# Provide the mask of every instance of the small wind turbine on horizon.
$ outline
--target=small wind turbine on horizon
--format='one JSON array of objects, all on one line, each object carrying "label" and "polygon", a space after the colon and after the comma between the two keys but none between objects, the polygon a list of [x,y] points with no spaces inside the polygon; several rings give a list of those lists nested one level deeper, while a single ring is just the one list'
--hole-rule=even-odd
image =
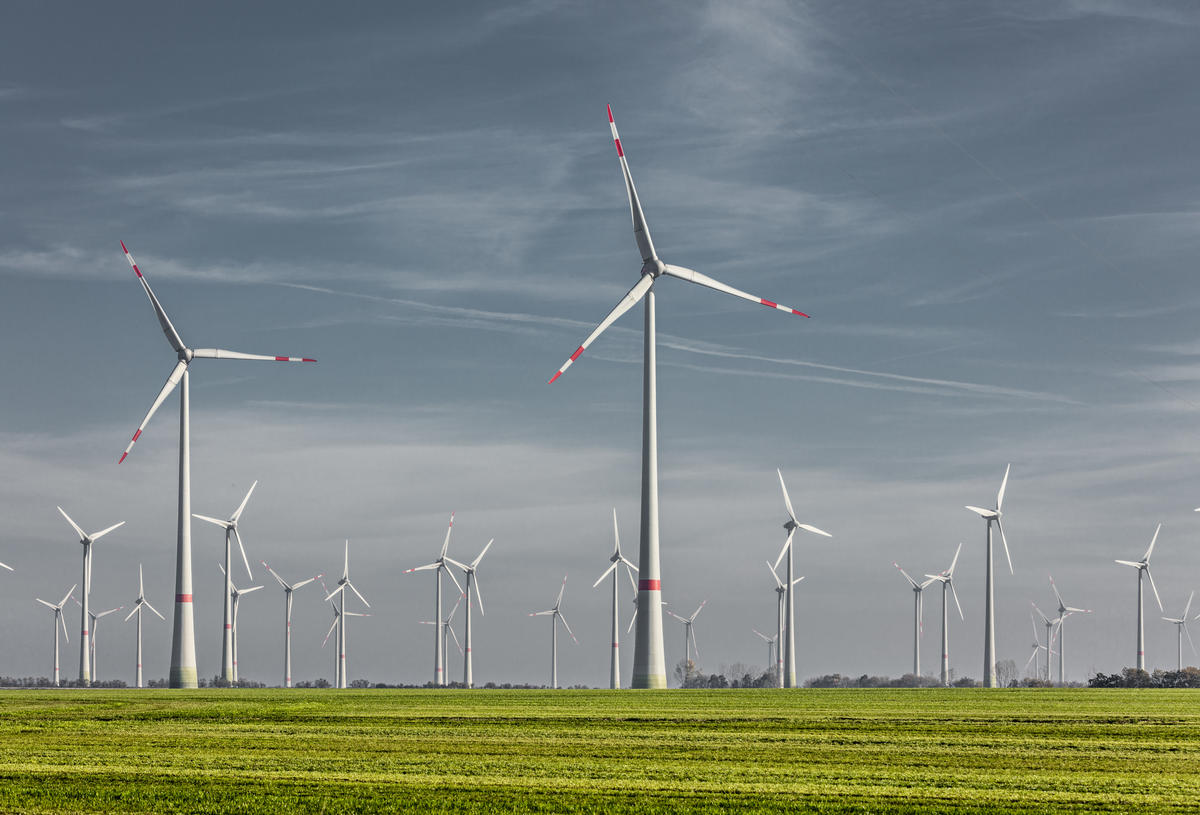
[{"label": "small wind turbine on horizon", "polygon": [[1136,642],[1137,646],[1136,665],[1138,670],[1145,670],[1145,656],[1143,610],[1143,584],[1142,577],[1143,573],[1148,578],[1160,611],[1164,610],[1149,568],[1149,561],[1162,525],[1159,522],[1148,548],[1140,561],[1114,560],[1118,564],[1125,565],[1136,568],[1138,576],[1137,591],[1137,621]]},{"label": "small wind turbine on horizon", "polygon": [[444,541],[439,556],[434,562],[405,570],[404,574],[425,570],[435,570],[435,613],[433,617],[437,624],[435,634],[435,651],[434,684],[443,687],[446,683],[445,656],[443,652],[443,634],[441,630],[442,610],[442,590],[440,577],[443,571],[447,573],[458,588],[460,595],[464,593],[454,574],[446,564],[448,560],[447,553],[453,527],[455,513],[452,511]]},{"label": "small wind turbine on horizon", "polygon": [[92,682],[98,681],[97,654],[97,650],[96,639],[99,619],[122,610],[125,606],[121,606],[98,613],[89,612],[89,616],[91,621],[90,636],[90,674]]},{"label": "small wind turbine on horizon", "polygon": [[[236,685],[240,679],[238,669],[238,615],[241,596],[262,589],[262,584],[245,589],[240,590],[229,580],[232,602],[232,674],[231,687]],[[218,563],[223,574],[228,575],[224,566]]]},{"label": "small wind turbine on horizon", "polygon": [[1175,618],[1163,616],[1162,619],[1176,625],[1177,631],[1177,671],[1182,671],[1182,637],[1185,633],[1194,656],[1198,654],[1187,626],[1189,612],[1195,592],[1189,593],[1189,597],[1183,613],[1180,618]]},{"label": "small wind turbine on horizon", "polygon": [[[1090,614],[1093,610],[1066,606],[1058,590],[1053,577],[1049,575],[1049,581],[1058,603],[1058,615],[1059,619],[1058,632],[1059,649],[1058,649],[1060,673],[1059,680],[1060,684],[1065,685],[1065,634],[1063,629],[1066,617],[1072,614]],[[1051,680],[1047,671],[1047,681]]]},{"label": "small wind turbine on horizon", "polygon": [[92,546],[94,542],[123,525],[124,520],[101,531],[89,535],[82,530],[61,507],[57,507],[59,512],[79,536],[79,543],[83,546],[82,581],[81,626],[79,676],[79,681],[82,686],[88,686],[90,682],[90,662],[91,656],[89,624],[89,609],[92,567]]},{"label": "small wind turbine on horizon", "polygon": [[894,561],[893,566],[898,569],[911,586],[914,593],[914,617],[913,640],[913,674],[916,678],[921,676],[919,647],[922,630],[923,610],[923,590],[939,578],[932,577],[921,583],[918,583]]},{"label": "small wind turbine on horizon", "polygon": [[[1056,618],[1052,619],[1042,612],[1036,603],[1031,602],[1032,609],[1031,620],[1035,612],[1041,618],[1046,629],[1046,638],[1048,644],[1053,642],[1056,627],[1060,629],[1066,617],[1071,612],[1062,613]],[[1046,656],[1045,679],[1047,683],[1051,682],[1051,650],[1046,647]],[[1035,640],[1037,640],[1036,623],[1035,619]],[[1061,656],[1061,642],[1059,652]]]},{"label": "small wind turbine on horizon", "polygon": [[685,654],[683,663],[685,667],[685,674],[688,667],[695,666],[696,662],[691,659],[691,651],[694,650],[698,661],[699,651],[694,631],[694,622],[708,601],[704,600],[689,617],[684,617],[667,609],[667,613],[674,618],[684,624],[685,634]]},{"label": "small wind turbine on horizon", "polygon": [[60,685],[60,668],[58,632],[59,625],[61,624],[64,639],[69,643],[63,608],[77,587],[77,583],[70,589],[58,604],[53,604],[36,597],[37,602],[49,608],[54,611],[54,636],[53,659],[53,683],[56,688]]},{"label": "small wind turbine on horizon", "polygon": [[136,633],[136,662],[135,687],[139,688],[143,687],[142,631],[142,613],[144,608],[148,608],[165,622],[165,617],[145,599],[142,566],[139,563],[139,592],[132,611],[123,621],[127,622],[137,614]]},{"label": "small wind turbine on horizon", "polygon": [[336,688],[348,688],[346,657],[346,616],[370,616],[348,612],[345,608],[346,588],[348,588],[370,609],[370,604],[350,581],[349,577],[348,554],[348,538],[345,542],[344,569],[342,577],[338,580],[338,587],[326,596],[325,601],[331,601],[334,596],[340,595],[337,611],[338,639],[338,664]]},{"label": "small wind turbine on horizon", "polygon": [[[335,679],[334,688],[344,687],[340,684],[341,678],[344,674],[345,654],[343,635],[344,628],[341,624],[344,616],[353,616],[366,617],[373,616],[369,613],[363,613],[347,611],[343,611],[330,598],[329,602],[333,613],[333,621],[322,643],[322,649],[327,643],[330,635],[337,629],[337,636],[335,640],[335,669],[334,673]],[[322,578],[321,583],[324,590],[329,593]]]},{"label": "small wind turbine on horizon", "polygon": [[560,610],[567,579],[565,574],[554,607],[549,610],[531,613],[528,616],[551,616],[552,636],[551,671],[551,689],[558,689],[557,663],[557,622],[561,621],[572,640],[579,644]]},{"label": "small wind turbine on horizon", "polygon": [[199,686],[195,649],[191,539],[190,445],[190,399],[189,366],[196,358],[255,360],[286,362],[315,362],[315,359],[251,354],[211,348],[193,349],[185,345],[142,273],[122,241],[122,249],[151,303],[166,339],[177,355],[177,363],[117,463],[123,462],[153,416],[176,386],[180,386],[180,413],[177,547],[175,592],[175,604],[169,686],[173,688],[195,688]]},{"label": "small wind turbine on horizon", "polygon": [[942,627],[941,650],[941,681],[943,686],[949,686],[948,624],[947,589],[951,592],[962,621],[965,621],[953,583],[953,575],[963,544],[960,542],[950,565],[948,569],[936,575],[927,574],[924,576],[942,582]]},{"label": "small wind turbine on horizon", "polygon": [[610,108],[607,115],[626,186],[634,235],[642,260],[639,280],[562,365],[548,382],[555,382],[611,324],[644,298],[643,415],[640,541],[639,548],[639,594],[647,599],[642,605],[647,610],[638,618],[632,682],[633,688],[666,688],[667,681],[661,610],[661,584],[659,530],[656,357],[655,283],[662,276],[674,277],[794,315],[809,317],[804,313],[732,287],[691,269],[663,263],[656,253]]},{"label": "small wind turbine on horizon", "polygon": [[[1030,616],[1034,634],[1034,641],[1032,645],[1032,652],[1024,668],[1027,672],[1040,650],[1046,651],[1046,681],[1049,682],[1050,659],[1052,652],[1052,627],[1058,620],[1051,622],[1047,620],[1047,645],[1042,645],[1038,638],[1037,623],[1032,610]],[[1035,663],[1034,668],[1035,679],[1039,671]],[[1034,604],[1034,610],[1041,613]],[[1042,613],[1043,619],[1047,619]]]},{"label": "small wind turbine on horizon", "polygon": [[768,659],[767,661],[768,671],[770,671],[772,666],[776,664],[778,660],[774,658],[777,647],[778,637],[769,637],[756,629],[751,629],[755,634],[767,644],[768,650]]},{"label": "small wind turbine on horizon", "polygon": [[[784,688],[783,657],[781,647],[786,630],[785,617],[786,596],[788,592],[788,588],[779,577],[774,565],[766,560],[766,564],[772,575],[776,585],[774,589],[777,595],[777,632],[774,640],[775,646],[775,661],[774,670],[777,687]],[[799,576],[792,581],[793,586],[804,580],[804,576]]]},{"label": "small wind turbine on horizon", "polygon": [[[479,564],[494,542],[494,538],[489,540],[480,553],[470,564],[463,564],[444,555],[445,560],[463,570],[465,574],[466,587],[459,600],[466,598],[464,636],[466,645],[465,650],[460,646],[464,659],[464,687],[473,688],[472,622],[471,609],[473,600],[478,602],[481,616],[485,616],[482,598],[479,588],[476,570]],[[445,652],[445,643],[443,643],[443,652]],[[458,602],[454,605],[457,609]]]},{"label": "small wind turbine on horizon", "polygon": [[786,553],[787,559],[786,579],[784,582],[786,589],[785,639],[784,643],[785,661],[784,687],[796,688],[795,631],[795,616],[794,585],[797,581],[794,576],[793,553],[793,541],[796,529],[800,529],[825,537],[833,537],[829,533],[810,525],[798,522],[780,469],[776,469],[789,519],[782,525],[787,534],[785,543],[772,568],[774,572]]},{"label": "small wind turbine on horizon", "polygon": [[1000,533],[1011,575],[1013,573],[1012,564],[1001,520],[1002,516],[1002,506],[1011,465],[1008,464],[997,496],[995,509],[988,509],[967,505],[966,508],[986,520],[986,561],[984,664],[983,687],[996,687],[995,629],[992,523],[995,523]]},{"label": "small wind turbine on horizon", "polygon": [[637,592],[637,586],[632,574],[637,571],[637,566],[623,556],[620,549],[616,511],[614,507],[613,512],[614,551],[610,558],[611,564],[592,585],[595,589],[610,573],[612,577],[612,610],[610,676],[610,689],[620,689],[620,681],[619,619],[618,619],[619,567],[624,564],[630,581]]},{"label": "small wind turbine on horizon", "polygon": [[298,589],[323,577],[323,573],[290,585],[280,577],[269,565],[266,561],[262,559],[262,564],[285,591],[285,638],[284,661],[284,688],[292,688],[291,653],[291,634],[292,624],[293,592]]},{"label": "small wind turbine on horizon", "polygon": [[236,681],[236,655],[233,643],[234,596],[231,568],[231,549],[232,539],[236,541],[244,561],[248,577],[252,580],[252,574],[246,553],[240,535],[237,523],[259,481],[255,480],[241,502],[228,521],[193,513],[193,517],[225,529],[224,565],[222,571],[225,577],[223,612],[222,661],[222,679],[232,684]]},{"label": "small wind turbine on horizon", "polygon": [[[442,622],[443,638],[443,651],[449,655],[448,646],[451,638],[461,654],[465,656],[465,651],[452,626],[452,621],[465,597],[460,596],[456,601],[450,612]],[[430,625],[437,625],[436,621],[421,620],[419,624]]]}]

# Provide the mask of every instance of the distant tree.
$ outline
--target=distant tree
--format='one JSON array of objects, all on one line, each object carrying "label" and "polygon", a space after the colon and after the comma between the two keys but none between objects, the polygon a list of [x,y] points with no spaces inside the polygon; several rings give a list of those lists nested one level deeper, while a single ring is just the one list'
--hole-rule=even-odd
[{"label": "distant tree", "polygon": [[1016,664],[1014,660],[1009,659],[996,662],[995,669],[998,687],[1008,687],[1012,685],[1019,675]]},{"label": "distant tree", "polygon": [[318,678],[312,682],[312,687],[320,689],[327,689],[331,687],[331,683],[324,678]]}]

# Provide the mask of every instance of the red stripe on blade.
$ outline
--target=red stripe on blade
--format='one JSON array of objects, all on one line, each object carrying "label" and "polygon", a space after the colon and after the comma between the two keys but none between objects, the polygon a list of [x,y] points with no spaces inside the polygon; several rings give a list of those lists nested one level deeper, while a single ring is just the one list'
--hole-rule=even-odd
[{"label": "red stripe on blade", "polygon": [[581,345],[571,356],[570,358],[572,362],[576,361],[579,357],[585,350]]},{"label": "red stripe on blade", "polygon": [[638,583],[638,591],[661,591],[661,582],[657,579],[640,579]]},{"label": "red stripe on blade", "polygon": [[608,112],[608,116],[610,123],[614,122],[613,116],[611,110],[611,105],[606,105],[606,107]]},{"label": "red stripe on blade", "polygon": [[302,358],[301,362],[316,362],[317,360],[313,358]]},{"label": "red stripe on blade", "polygon": [[289,361],[290,359],[289,357],[283,356],[276,356],[274,361]]},{"label": "red stripe on blade", "polygon": [[122,463],[125,459],[127,455],[127,453],[123,453],[120,458],[118,463]]},{"label": "red stripe on blade", "polygon": [[805,317],[810,319],[810,315],[807,314],[803,312],[793,309],[792,308],[792,313],[796,315]]},{"label": "red stripe on blade", "polygon": [[774,302],[768,300],[764,298],[760,298],[760,303],[768,307],[777,308],[778,304]]},{"label": "red stripe on blade", "polygon": [[559,370],[548,382],[548,384],[551,384],[558,378],[562,375],[562,370]]},{"label": "red stripe on blade", "polygon": [[132,438],[132,441],[137,441],[140,436],[142,429],[140,428],[135,431],[135,433]]},{"label": "red stripe on blade", "polygon": [[623,150],[619,138],[615,138],[614,141],[619,157],[623,157]]}]

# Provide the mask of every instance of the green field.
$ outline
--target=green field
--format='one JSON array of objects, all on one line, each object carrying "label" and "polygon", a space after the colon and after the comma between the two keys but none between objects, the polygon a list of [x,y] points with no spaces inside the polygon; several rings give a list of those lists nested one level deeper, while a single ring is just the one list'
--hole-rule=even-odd
[{"label": "green field", "polygon": [[339,812],[384,811],[653,812],[812,809],[834,811],[1194,811],[1200,804],[1200,692],[1185,690],[970,690],[493,691],[159,691],[0,691],[0,812]]}]

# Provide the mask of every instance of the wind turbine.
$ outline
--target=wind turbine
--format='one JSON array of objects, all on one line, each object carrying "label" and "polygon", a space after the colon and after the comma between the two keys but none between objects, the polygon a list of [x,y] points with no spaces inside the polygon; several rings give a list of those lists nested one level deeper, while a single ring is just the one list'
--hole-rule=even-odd
[{"label": "wind turbine", "polygon": [[[237,627],[239,604],[241,596],[262,589],[262,584],[245,589],[240,590],[229,580],[232,602],[232,627],[231,631],[232,659],[232,672],[231,687],[239,681],[237,651]],[[217,563],[222,572],[228,579],[228,574],[224,566]]]},{"label": "wind turbine", "polygon": [[[1041,615],[1047,623],[1047,645],[1042,645],[1038,639],[1038,635],[1037,624],[1033,612],[1031,612],[1031,623],[1034,633],[1034,641],[1032,644],[1032,652],[1029,659],[1026,664],[1025,670],[1028,670],[1030,665],[1038,655],[1039,650],[1046,650],[1047,681],[1048,681],[1050,658],[1052,652],[1050,646],[1052,642],[1051,637],[1051,630],[1053,623],[1046,618],[1044,614]],[[1039,670],[1034,664],[1035,678]],[[1041,613],[1034,604],[1034,609]]]},{"label": "wind turbine", "polygon": [[1189,596],[1185,609],[1180,618],[1162,617],[1163,620],[1170,622],[1176,625],[1177,629],[1177,671],[1182,671],[1182,636],[1186,634],[1193,654],[1196,655],[1196,648],[1187,627],[1188,617],[1191,605],[1195,592],[1193,591]]},{"label": "wind turbine", "polygon": [[766,643],[768,648],[768,656],[767,665],[770,666],[776,663],[774,656],[776,652],[778,639],[777,637],[769,637],[755,629],[751,630]]},{"label": "wind turbine", "polygon": [[[775,640],[775,675],[778,687],[784,688],[783,657],[780,645],[783,640],[785,632],[785,614],[786,596],[788,592],[788,588],[779,577],[774,567],[768,560],[766,563],[776,583],[775,591],[777,595],[777,634]],[[805,577],[801,576],[792,580],[792,585],[799,584]]]},{"label": "wind turbine", "polygon": [[992,524],[995,523],[1000,532],[1010,573],[1013,573],[1011,560],[1001,520],[1002,514],[1002,504],[1011,465],[1008,465],[996,499],[996,509],[986,509],[969,505],[965,507],[986,520],[986,577],[985,600],[984,673],[983,681],[984,687],[996,687],[994,604],[994,596]]},{"label": "wind turbine", "polygon": [[939,578],[932,577],[919,584],[901,568],[896,561],[892,563],[897,568],[910,584],[914,593],[914,612],[913,645],[914,649],[913,658],[913,674],[916,678],[921,676],[920,669],[919,646],[922,629],[923,607],[923,590]]},{"label": "wind turbine", "polygon": [[1148,578],[1161,613],[1163,608],[1148,565],[1155,544],[1162,525],[1160,522],[1142,559],[1136,562],[1116,559],[1116,563],[1133,567],[1138,570],[1137,600],[1137,630],[1136,634],[1137,646],[1137,661],[1136,666],[1138,670],[1145,670],[1144,634],[1143,615],[1143,587],[1142,578],[1143,572]]},{"label": "wind turbine", "polygon": [[[1052,643],[1053,637],[1053,630],[1056,626],[1061,627],[1066,615],[1071,612],[1061,612],[1057,618],[1052,619],[1039,610],[1036,604],[1031,602],[1032,609],[1031,616],[1034,612],[1041,617],[1046,628],[1046,635],[1048,644]],[[1048,683],[1051,682],[1051,651],[1047,647],[1045,678]],[[1035,622],[1035,640],[1036,638],[1036,620]],[[1061,653],[1061,643],[1060,645],[1060,655]]]},{"label": "wind turbine", "polygon": [[634,235],[642,260],[639,280],[589,335],[548,382],[553,383],[618,318],[644,298],[643,430],[642,445],[641,512],[639,558],[640,569],[639,594],[656,596],[646,603],[647,613],[640,616],[637,629],[632,686],[636,688],[665,688],[667,680],[663,640],[661,607],[656,601],[661,598],[658,497],[655,283],[664,274],[796,315],[807,317],[804,313],[734,288],[688,268],[666,264],[659,259],[651,238],[610,108],[608,114],[612,135],[624,177],[631,212]]},{"label": "wind turbine", "polygon": [[14,571],[13,567],[9,566],[8,565],[1,562],[0,563],[0,568],[3,568],[9,571]]},{"label": "wind turbine", "polygon": [[193,517],[223,528],[225,533],[224,565],[222,569],[225,576],[222,654],[222,678],[227,682],[236,682],[236,656],[233,643],[234,595],[231,568],[231,540],[236,540],[243,558],[248,577],[253,580],[252,574],[238,528],[238,521],[259,481],[255,480],[241,503],[228,520],[222,520],[208,516],[193,513]]},{"label": "wind turbine", "polygon": [[693,665],[695,664],[691,659],[691,652],[694,648],[697,660],[699,656],[698,644],[694,634],[694,622],[698,615],[706,604],[708,600],[704,600],[689,617],[683,617],[669,610],[666,612],[671,616],[684,624],[685,630],[685,660],[684,658],[685,671],[689,664]]},{"label": "wind turbine", "polygon": [[83,547],[83,561],[81,617],[81,629],[79,681],[82,686],[90,686],[90,659],[89,604],[91,581],[92,544],[100,538],[123,525],[124,520],[108,528],[90,535],[84,532],[60,506],[56,508],[79,536],[79,542]]},{"label": "wind turbine", "polygon": [[[480,604],[480,614],[484,615],[483,603],[477,580],[476,568],[495,540],[491,539],[476,558],[469,564],[463,564],[446,556],[443,550],[443,558],[448,562],[464,570],[466,586],[465,591],[459,599],[465,598],[467,602],[465,613],[465,637],[466,647],[464,652],[464,687],[473,688],[472,636],[471,615],[472,589],[474,589],[474,598]],[[444,641],[442,652],[446,652]]]},{"label": "wind turbine", "polygon": [[[330,604],[334,617],[333,621],[322,644],[322,649],[328,641],[330,635],[337,629],[338,633],[335,643],[336,647],[335,660],[335,679],[334,688],[345,687],[341,683],[345,670],[344,626],[343,622],[344,616],[353,616],[366,617],[373,616],[369,613],[362,613],[347,611],[343,611],[330,599]],[[322,587],[328,590],[321,579]],[[344,604],[344,597],[339,601]]]},{"label": "wind turbine", "polygon": [[795,608],[793,587],[795,583],[793,560],[793,540],[796,529],[801,529],[821,536],[832,537],[832,535],[811,525],[799,523],[791,503],[781,471],[777,469],[786,509],[789,516],[783,527],[787,534],[785,543],[773,566],[773,570],[777,568],[783,556],[787,555],[787,575],[785,583],[786,590],[785,601],[786,605],[785,665],[784,687],[792,688],[796,687],[796,678],[794,624]]},{"label": "wind turbine", "polygon": [[348,687],[346,661],[346,640],[345,619],[346,615],[355,616],[367,616],[348,612],[345,608],[346,589],[347,587],[370,609],[370,604],[352,584],[348,575],[348,539],[345,543],[344,570],[337,588],[326,597],[326,601],[331,601],[334,596],[340,595],[338,610],[338,660],[337,681],[334,687],[343,688]]},{"label": "wind turbine", "polygon": [[69,644],[69,638],[63,613],[63,608],[65,604],[71,597],[78,584],[71,586],[71,588],[57,605],[48,602],[36,597],[37,602],[53,610],[55,615],[54,640],[53,683],[56,688],[60,683],[60,666],[59,653],[58,630],[60,623],[62,628],[64,638]]},{"label": "wind turbine", "polygon": [[[450,612],[446,617],[442,624],[443,636],[443,649],[445,653],[449,653],[448,649],[449,641],[452,637],[454,642],[460,653],[465,655],[465,652],[452,627],[452,621],[464,598],[461,595],[456,601]],[[437,625],[437,621],[420,621],[420,624],[433,625]]]},{"label": "wind turbine", "polygon": [[597,587],[607,575],[612,574],[612,608],[610,678],[610,689],[620,689],[620,664],[618,611],[619,567],[624,563],[631,582],[633,582],[633,572],[637,571],[637,566],[623,556],[620,550],[616,511],[614,507],[613,512],[614,550],[610,558],[611,564],[593,584],[593,588]]},{"label": "wind turbine", "polygon": [[443,570],[449,575],[462,595],[462,588],[450,569],[446,565],[447,559],[446,555],[452,531],[454,518],[454,512],[452,512],[444,541],[438,558],[432,563],[405,570],[405,574],[423,570],[435,569],[435,610],[434,619],[437,623],[435,635],[435,657],[434,684],[438,686],[444,686],[446,682],[444,666],[445,660],[443,650],[441,624],[442,617],[441,582],[440,577]]},{"label": "wind turbine", "polygon": [[121,606],[98,613],[89,612],[89,616],[91,621],[90,638],[90,671],[91,681],[98,681],[96,634],[98,627],[98,620],[108,615],[122,610],[124,606]]},{"label": "wind turbine", "polygon": [[[1065,685],[1065,636],[1063,632],[1063,626],[1066,617],[1073,613],[1092,613],[1092,610],[1066,606],[1061,597],[1052,576],[1049,576],[1049,581],[1058,602],[1059,624],[1058,629],[1059,647],[1058,651],[1060,674],[1060,684]],[[1051,679],[1047,671],[1047,680]]]},{"label": "wind turbine", "polygon": [[940,574],[935,575],[925,574],[926,577],[940,581],[943,587],[942,620],[941,681],[943,686],[949,686],[948,634],[947,589],[949,589],[955,601],[961,620],[965,620],[953,584],[953,573],[963,544],[960,542],[949,568]]},{"label": "wind turbine", "polygon": [[146,600],[144,594],[144,584],[141,564],[139,564],[139,593],[133,609],[124,621],[128,622],[133,616],[137,614],[136,635],[136,670],[135,685],[138,689],[143,687],[142,632],[142,614],[143,608],[148,608],[156,615],[165,621],[165,617]]},{"label": "wind turbine", "polygon": [[177,551],[175,590],[175,605],[169,685],[173,688],[197,688],[198,680],[195,652],[191,546],[190,440],[190,403],[189,366],[196,358],[255,360],[286,362],[315,362],[315,359],[249,354],[213,348],[193,349],[185,345],[132,257],[122,242],[123,251],[149,299],[167,340],[177,355],[177,362],[118,462],[123,462],[155,413],[176,386],[180,385],[180,416]]},{"label": "wind turbine", "polygon": [[560,608],[567,579],[565,574],[554,606],[549,610],[529,614],[529,616],[551,616],[552,634],[551,686],[552,690],[558,688],[557,668],[557,623],[560,619],[573,641],[578,645],[578,641],[574,636],[567,622],[561,612]]},{"label": "wind turbine", "polygon": [[263,559],[262,564],[277,581],[285,592],[285,642],[284,665],[284,688],[292,688],[291,669],[291,623],[294,591],[322,577],[322,574],[298,582],[294,584],[287,584]]}]

